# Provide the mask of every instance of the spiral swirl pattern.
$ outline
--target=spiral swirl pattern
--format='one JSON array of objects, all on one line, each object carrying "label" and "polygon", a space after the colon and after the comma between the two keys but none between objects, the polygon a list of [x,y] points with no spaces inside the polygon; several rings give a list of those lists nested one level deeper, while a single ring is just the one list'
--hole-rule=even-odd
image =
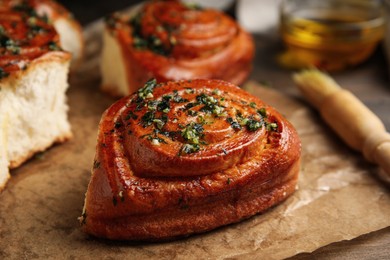
[{"label": "spiral swirl pattern", "polygon": [[[134,94],[118,101],[105,112],[99,125],[98,143],[92,179],[88,189],[85,208],[87,218],[85,228],[87,232],[100,236],[124,239],[155,239],[204,231],[225,224],[238,221],[237,216],[243,217],[255,214],[280,201],[294,191],[299,165],[300,144],[295,130],[280,114],[260,100],[232,84],[218,80],[205,80],[199,79],[157,84],[155,80],[150,80]],[[179,224],[163,228],[164,232],[153,234],[139,230],[133,225],[152,225],[144,219],[164,215],[159,221],[178,218],[181,224],[191,226],[190,220],[195,218],[207,206],[220,208],[242,200],[246,206],[238,216],[233,206],[228,218],[221,222],[216,219],[205,227],[200,227],[195,223],[195,231],[183,230],[174,231]],[[108,225],[116,230],[109,234],[105,231]],[[118,226],[114,225],[119,217],[124,221]],[[183,205],[191,209],[182,212]],[[118,231],[120,225],[124,230]],[[276,193],[271,195],[265,192]]]}]

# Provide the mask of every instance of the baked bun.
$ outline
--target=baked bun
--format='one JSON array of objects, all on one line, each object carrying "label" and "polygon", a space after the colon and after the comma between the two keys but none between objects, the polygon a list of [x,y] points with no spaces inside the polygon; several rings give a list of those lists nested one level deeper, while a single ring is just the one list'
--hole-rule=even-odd
[{"label": "baked bun", "polygon": [[64,141],[71,137],[70,126],[67,119],[67,108],[65,92],[68,87],[67,80],[71,54],[62,49],[59,35],[51,22],[69,15],[63,8],[53,1],[0,1],[0,8],[0,140],[0,190],[9,177],[8,168],[16,168],[37,152],[43,151],[54,143]]},{"label": "baked bun", "polygon": [[133,92],[147,80],[153,77],[162,82],[174,80],[202,78],[207,79],[222,79],[238,85],[244,82],[251,69],[254,52],[253,38],[239,26],[232,18],[217,10],[200,8],[186,5],[178,1],[151,1],[143,5],[141,10],[130,18],[116,13],[106,18],[103,40],[103,49],[101,66],[102,74],[102,90],[117,96],[125,96]]},{"label": "baked bun", "polygon": [[92,235],[109,239],[128,240],[164,240],[207,231],[221,226],[240,221],[265,210],[281,202],[294,192],[299,171],[300,155],[300,141],[294,128],[274,109],[238,87],[225,81],[200,79],[194,80],[162,83],[157,85],[155,80],[150,80],[137,92],[118,101],[105,111],[100,122],[96,152],[91,178],[86,195],[84,210],[81,220],[83,230]]}]

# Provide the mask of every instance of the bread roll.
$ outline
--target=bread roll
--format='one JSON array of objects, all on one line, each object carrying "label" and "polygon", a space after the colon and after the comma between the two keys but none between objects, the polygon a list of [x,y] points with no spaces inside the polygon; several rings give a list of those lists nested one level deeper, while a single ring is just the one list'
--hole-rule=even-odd
[{"label": "bread roll", "polygon": [[239,26],[232,18],[217,10],[207,9],[186,5],[177,1],[151,1],[144,5],[138,13],[130,17],[116,13],[106,18],[103,42],[103,49],[101,66],[102,74],[102,86],[103,90],[113,95],[122,96],[132,93],[147,80],[153,77],[160,82],[172,80],[203,78],[208,79],[222,79],[240,85],[246,78],[251,70],[254,53],[254,46],[252,37]]},{"label": "bread roll", "polygon": [[294,192],[298,178],[300,158],[300,141],[294,127],[274,109],[255,97],[234,85],[220,80],[199,79],[157,84],[155,80],[148,81],[143,88],[130,96],[121,99],[105,111],[100,122],[96,150],[96,154],[81,221],[83,230],[92,235],[109,239],[128,240],[166,240],[206,231],[247,218],[265,210],[281,202]]},{"label": "bread roll", "polygon": [[[0,1],[0,8],[0,191],[4,186],[9,176],[8,169],[18,167],[37,152],[43,151],[56,142],[62,142],[72,137],[67,115],[68,108],[65,93],[68,86],[67,81],[71,54],[63,50],[61,43],[64,38],[59,35],[55,28],[59,21],[74,26],[75,36],[81,33],[79,26],[70,18],[70,14],[57,3],[49,0],[32,0],[28,1]],[[80,57],[80,45],[74,48],[76,60]],[[73,41],[77,42],[81,39],[76,37]],[[65,44],[66,48],[73,49]]]}]

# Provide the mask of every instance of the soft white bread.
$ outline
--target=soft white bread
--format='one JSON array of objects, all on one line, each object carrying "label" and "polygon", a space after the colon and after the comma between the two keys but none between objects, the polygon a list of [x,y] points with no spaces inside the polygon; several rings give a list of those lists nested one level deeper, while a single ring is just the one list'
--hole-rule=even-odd
[{"label": "soft white bread", "polygon": [[128,77],[132,77],[135,75],[130,75],[133,71],[126,70],[123,56],[121,48],[118,41],[113,36],[105,26],[103,34],[103,43],[101,60],[102,90],[107,93],[109,93],[114,96],[125,96],[130,94],[128,84]]},{"label": "soft white bread", "polygon": [[53,24],[60,37],[60,44],[63,49],[68,52],[72,53],[72,69],[80,63],[83,55],[84,48],[82,32],[81,27],[76,23],[69,19],[65,17],[62,17],[55,20]]},{"label": "soft white bread", "polygon": [[65,92],[68,87],[67,78],[69,67],[69,56],[62,53],[56,53],[52,52],[44,55],[26,70],[7,78],[4,82],[0,82],[2,89],[2,98],[0,106],[1,113],[6,115],[9,119],[6,125],[7,132],[6,137],[6,142],[8,143],[7,152],[10,168],[15,168],[32,156],[36,152],[43,151],[55,142],[61,142],[71,137],[70,126],[67,119],[67,113],[68,109]]},{"label": "soft white bread", "polygon": [[67,117],[68,107],[66,103],[66,97],[65,93],[68,86],[67,77],[69,69],[70,55],[62,52],[50,52],[37,59],[25,70],[19,71],[0,81],[1,94],[0,95],[0,117],[3,121],[0,133],[0,138],[3,137],[0,141],[1,146],[0,151],[1,156],[0,163],[0,185],[7,180],[8,172],[7,168],[14,168],[19,166],[37,152],[43,151],[56,142],[62,142],[71,137],[71,132]]}]

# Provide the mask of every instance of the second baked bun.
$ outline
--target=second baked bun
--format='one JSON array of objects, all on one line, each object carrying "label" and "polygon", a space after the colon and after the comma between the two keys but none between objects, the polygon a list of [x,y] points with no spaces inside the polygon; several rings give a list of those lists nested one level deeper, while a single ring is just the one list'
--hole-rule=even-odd
[{"label": "second baked bun", "polygon": [[246,78],[251,70],[254,53],[254,46],[252,37],[239,26],[232,18],[217,10],[200,8],[186,5],[178,1],[151,1],[143,5],[139,12],[130,17],[116,13],[106,18],[103,42],[104,42],[101,65],[102,75],[102,86],[103,90],[117,96],[123,96],[132,93],[148,79],[155,78],[160,82],[172,80],[203,78],[204,79],[221,79],[240,85]]},{"label": "second baked bun", "polygon": [[300,157],[300,141],[293,126],[276,111],[257,98],[234,85],[223,81],[198,79],[190,81],[169,82],[158,85],[153,80],[149,81],[137,92],[116,102],[103,114],[99,127],[95,160],[85,202],[85,210],[81,219],[84,231],[95,236],[123,240],[164,240],[206,231],[247,218],[265,210],[281,202],[294,192],[298,178]]}]

